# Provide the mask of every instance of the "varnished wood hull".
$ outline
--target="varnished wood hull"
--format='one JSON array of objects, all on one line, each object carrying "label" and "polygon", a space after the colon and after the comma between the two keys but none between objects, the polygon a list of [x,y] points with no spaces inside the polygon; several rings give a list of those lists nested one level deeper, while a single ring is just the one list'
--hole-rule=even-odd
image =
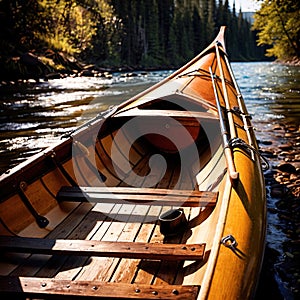
[{"label": "varnished wood hull", "polygon": [[[224,46],[223,27],[216,40],[198,56],[185,66],[161,82],[80,128],[58,145],[39,154],[1,176],[0,229],[1,266],[0,271],[0,292],[4,295],[15,295],[35,298],[88,297],[131,299],[250,299],[254,294],[264,252],[266,214],[265,191],[260,159],[251,123],[228,62]],[[163,233],[160,217],[165,212],[180,208],[187,220],[178,227],[173,222],[169,234]],[[219,130],[223,120],[226,131]],[[218,114],[218,102],[223,112]]]}]

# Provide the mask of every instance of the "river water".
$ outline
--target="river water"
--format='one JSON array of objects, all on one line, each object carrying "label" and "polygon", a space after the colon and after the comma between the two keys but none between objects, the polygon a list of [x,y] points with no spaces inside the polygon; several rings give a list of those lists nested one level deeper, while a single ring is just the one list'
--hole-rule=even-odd
[{"label": "river water", "polygon": [[[62,79],[56,79],[38,83],[1,84],[0,89],[0,173],[6,172],[12,167],[45,148],[58,142],[61,136],[73,130],[102,111],[112,106],[120,103],[169,75],[173,71],[167,71],[123,73],[115,73],[100,77],[70,77]],[[283,141],[279,134],[274,135],[274,126],[284,123],[300,124],[300,67],[285,66],[268,62],[232,63],[233,70],[255,127],[258,141],[275,147]],[[268,192],[268,228],[265,261],[256,299],[263,299],[265,293],[271,295],[270,299],[294,299],[300,284],[300,274],[296,273],[297,281],[289,282],[289,278],[294,276],[288,272],[298,272],[289,265],[282,269],[286,259],[286,254],[282,246],[283,242],[288,239],[286,224],[282,222],[278,216],[277,204],[280,199],[273,197]],[[271,168],[280,160],[273,157],[271,161]]]}]

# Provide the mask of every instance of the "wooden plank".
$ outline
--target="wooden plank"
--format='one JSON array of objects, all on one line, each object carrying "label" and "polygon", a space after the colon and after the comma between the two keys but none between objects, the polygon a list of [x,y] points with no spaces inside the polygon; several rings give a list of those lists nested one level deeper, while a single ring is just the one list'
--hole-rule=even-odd
[{"label": "wooden plank", "polygon": [[[161,266],[165,261],[156,261],[142,260],[137,266],[137,270],[135,276],[131,282],[138,283],[145,283],[152,284],[157,281],[157,276],[162,276],[162,273],[160,272]],[[158,184],[158,188],[166,187],[166,186],[175,191],[174,186],[178,187],[182,191],[186,186],[182,185],[182,180],[178,178],[178,174],[183,175],[176,169],[180,169],[181,166],[175,165],[173,170],[170,175],[166,179],[163,185],[159,185],[163,182],[162,181]],[[169,278],[168,282],[164,282],[163,284],[171,284],[178,275],[177,274],[183,271],[176,267],[177,262],[171,261],[167,261],[168,267]],[[152,243],[158,242],[160,243],[169,239],[160,233],[160,226],[156,225],[148,241]],[[160,215],[165,212],[173,208],[169,206],[163,206],[159,214]],[[174,236],[169,241],[172,243],[177,243],[174,240]],[[140,241],[139,236],[136,241]],[[183,280],[182,282],[177,284],[182,284]],[[155,207],[159,206],[152,206]]]},{"label": "wooden plank", "polygon": [[[178,277],[182,277],[184,260],[170,261],[163,260],[165,261],[161,261],[161,263],[154,279],[153,284],[157,285],[168,284],[174,284],[176,280]],[[166,236],[164,239],[165,243],[183,243],[188,240],[188,238],[191,233],[188,229],[180,234],[175,235],[170,237]],[[189,210],[191,210],[191,208],[184,208],[185,214],[187,218],[188,220],[189,218]],[[177,283],[178,284],[182,284],[183,280],[182,281]],[[198,260],[197,263],[199,263]]]},{"label": "wooden plank", "polygon": [[93,281],[79,281],[61,280],[45,278],[19,277],[8,277],[0,276],[0,291],[2,295],[11,296],[41,296],[44,298],[53,298],[59,296],[80,297],[96,297],[99,299],[168,299],[182,300],[191,299],[196,299],[199,291],[199,286],[189,285],[161,285],[159,286],[143,284],[126,284],[109,282]]},{"label": "wooden plank", "polygon": [[207,112],[190,111],[168,110],[162,109],[158,110],[148,109],[143,109],[136,108],[124,111],[117,114],[116,117],[130,117],[134,116],[153,117],[170,117],[175,118],[182,121],[190,119],[199,119],[199,121],[204,119],[205,120],[218,120],[217,116]]},{"label": "wooden plank", "polygon": [[124,203],[124,201],[130,201],[135,204],[158,205],[183,206],[197,207],[202,206],[215,206],[217,199],[217,193],[204,191],[162,189],[142,188],[110,187],[70,187],[66,186],[61,188],[57,195],[57,200],[60,201],[100,202],[104,203]]},{"label": "wooden plank", "polygon": [[203,259],[205,247],[205,244],[171,244],[153,243],[119,242],[84,240],[58,240],[19,237],[3,236],[0,239],[0,247],[1,251],[22,253],[35,253],[51,255],[64,255],[87,256],[113,257],[132,258],[166,260],[199,260]]}]

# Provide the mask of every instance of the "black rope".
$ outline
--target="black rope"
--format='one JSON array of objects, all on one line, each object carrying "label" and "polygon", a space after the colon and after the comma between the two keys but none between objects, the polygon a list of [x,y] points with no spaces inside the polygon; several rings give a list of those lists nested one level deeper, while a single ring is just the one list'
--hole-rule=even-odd
[{"label": "black rope", "polygon": [[[194,70],[193,70],[178,76],[178,78],[179,78],[187,76],[204,76],[208,75],[206,76],[210,77],[210,75],[209,71],[208,71],[204,69],[199,68]],[[201,72],[205,73],[205,75],[203,74],[191,74],[194,73],[199,73]]]},{"label": "black rope", "polygon": [[251,151],[255,152],[261,160],[262,164],[262,168],[264,171],[269,169],[270,167],[268,160],[254,147],[248,144],[240,138],[231,138],[228,143],[231,148],[235,148],[237,147],[241,148],[245,150],[249,153]]}]

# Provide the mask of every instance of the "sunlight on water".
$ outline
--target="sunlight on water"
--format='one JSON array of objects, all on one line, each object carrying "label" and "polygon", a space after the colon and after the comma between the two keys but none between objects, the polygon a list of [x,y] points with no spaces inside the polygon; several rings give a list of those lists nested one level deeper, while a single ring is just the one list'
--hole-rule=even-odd
[{"label": "sunlight on water", "polygon": [[15,90],[3,94],[0,99],[0,114],[1,126],[0,151],[7,159],[1,159],[0,169],[1,173],[7,169],[19,163],[27,157],[60,141],[60,135],[73,131],[77,127],[86,121],[96,116],[101,112],[106,110],[111,106],[117,105],[127,99],[172,73],[168,71],[151,72],[119,73],[104,77],[79,77],[73,78],[55,79],[35,84],[23,85],[15,88]]},{"label": "sunlight on water", "polygon": [[252,63],[233,63],[232,66],[238,83],[241,89],[241,92],[244,98],[249,112],[257,122],[271,122],[283,118],[288,118],[295,121],[299,120],[300,112],[300,71],[299,67],[284,66],[267,62],[264,63],[258,62]]},{"label": "sunlight on water", "polygon": [[102,88],[102,86],[107,85],[107,86],[113,84],[115,80],[114,78],[91,77],[90,77],[66,77],[68,78],[60,79],[56,79],[50,80],[44,85],[51,89],[58,90],[88,90],[86,91],[93,90],[97,90],[98,88]]}]

